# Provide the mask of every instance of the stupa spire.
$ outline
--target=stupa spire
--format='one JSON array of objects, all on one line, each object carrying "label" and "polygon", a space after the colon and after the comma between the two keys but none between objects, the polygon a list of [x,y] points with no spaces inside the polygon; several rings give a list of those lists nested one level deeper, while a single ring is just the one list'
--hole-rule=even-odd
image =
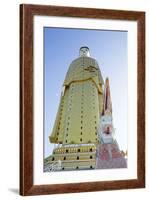
[{"label": "stupa spire", "polygon": [[109,78],[107,76],[105,83],[104,93],[104,97],[103,102],[104,100],[103,106],[103,110],[102,115],[109,114],[107,115],[112,115],[112,104],[110,90]]}]

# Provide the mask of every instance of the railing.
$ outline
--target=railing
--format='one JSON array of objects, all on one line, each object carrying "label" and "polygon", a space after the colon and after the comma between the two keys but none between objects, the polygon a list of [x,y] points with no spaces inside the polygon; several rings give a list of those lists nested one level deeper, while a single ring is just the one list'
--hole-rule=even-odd
[{"label": "railing", "polygon": [[44,167],[44,171],[47,172],[52,171],[56,171],[61,170],[62,166],[61,168],[61,161],[59,160],[57,161],[56,161],[49,165]]}]

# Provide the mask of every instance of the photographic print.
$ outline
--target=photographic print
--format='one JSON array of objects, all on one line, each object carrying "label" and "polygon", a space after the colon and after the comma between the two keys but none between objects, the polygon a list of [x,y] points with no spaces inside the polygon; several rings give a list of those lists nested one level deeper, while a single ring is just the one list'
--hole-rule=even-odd
[{"label": "photographic print", "polygon": [[38,5],[22,4],[20,7],[20,195],[31,195],[58,194],[62,193],[83,192],[120,189],[139,188],[145,187],[145,13],[138,11],[130,11],[69,7],[46,5]]},{"label": "photographic print", "polygon": [[111,169],[116,168],[127,168],[127,155],[128,151],[127,146],[127,99],[128,92],[127,67],[128,69],[127,61],[128,57],[127,44],[127,31],[97,30],[58,28],[45,27],[44,30],[44,172],[58,171],[77,170]]}]

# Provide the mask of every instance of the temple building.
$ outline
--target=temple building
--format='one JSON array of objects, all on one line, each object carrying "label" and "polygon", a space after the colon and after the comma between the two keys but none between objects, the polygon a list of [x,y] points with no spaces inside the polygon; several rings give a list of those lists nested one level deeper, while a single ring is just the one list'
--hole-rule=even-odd
[{"label": "temple building", "polygon": [[[105,88],[107,88],[103,91],[104,82],[102,76],[99,66],[96,60],[90,56],[89,48],[84,46],[80,48],[79,57],[73,61],[70,65],[63,84],[62,87],[61,97],[54,125],[52,132],[49,137],[50,143],[54,143],[56,145],[53,151],[52,155],[44,159],[44,171],[75,170],[86,169],[105,168],[100,166],[100,160],[102,160],[100,155],[102,150],[100,150],[101,146],[106,144],[113,143],[114,140],[112,135],[113,129],[112,120],[112,105],[110,96],[105,96],[109,88],[107,86],[108,78],[106,81]],[[103,118],[109,119],[111,124],[107,125],[110,126],[105,130],[111,133],[106,135],[110,138],[105,140],[103,129],[100,127],[103,127]]]}]

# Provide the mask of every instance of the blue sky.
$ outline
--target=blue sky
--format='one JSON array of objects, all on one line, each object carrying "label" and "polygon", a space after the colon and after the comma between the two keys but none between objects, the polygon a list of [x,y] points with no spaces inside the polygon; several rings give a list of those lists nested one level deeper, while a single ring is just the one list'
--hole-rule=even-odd
[{"label": "blue sky", "polygon": [[55,28],[45,27],[44,30],[44,156],[46,157],[50,155],[53,149],[53,145],[49,143],[48,136],[51,134],[57,111],[59,103],[62,85],[66,74],[68,69],[71,62],[79,56],[79,50],[81,46],[88,46],[90,50],[90,55],[97,60],[104,80],[107,77],[109,77],[111,91],[113,110],[113,117],[115,129],[116,129],[115,136],[120,147],[120,149],[127,150],[127,86],[127,75],[128,71],[127,60],[127,32],[123,31],[92,30],[80,29]]}]

